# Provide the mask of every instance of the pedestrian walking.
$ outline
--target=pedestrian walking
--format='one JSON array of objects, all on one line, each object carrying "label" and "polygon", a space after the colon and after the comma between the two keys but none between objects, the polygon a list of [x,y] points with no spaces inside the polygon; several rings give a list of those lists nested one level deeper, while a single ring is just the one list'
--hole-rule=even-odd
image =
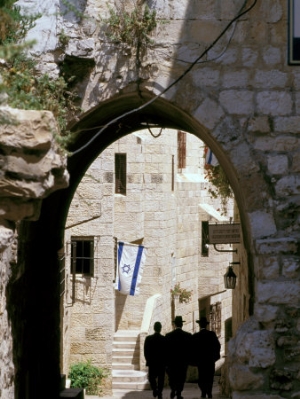
[{"label": "pedestrian walking", "polygon": [[192,355],[192,364],[196,365],[198,369],[198,385],[201,391],[201,398],[212,398],[212,390],[215,371],[215,363],[220,357],[220,344],[215,332],[207,330],[207,326],[209,323],[205,317],[201,317],[200,320],[195,321],[200,325],[200,331],[192,335],[191,353]]},{"label": "pedestrian walking", "polygon": [[166,370],[168,375],[170,388],[171,388],[170,399],[174,398],[175,396],[179,399],[184,399],[181,395],[184,388],[189,361],[190,347],[191,342],[192,334],[183,330],[182,329],[184,321],[181,316],[176,316],[173,322],[175,326],[174,330],[166,334],[167,362],[167,368]]},{"label": "pedestrian walking", "polygon": [[154,323],[154,334],[147,336],[145,340],[144,347],[144,354],[148,368],[148,377],[151,388],[153,392],[153,397],[158,397],[158,399],[162,399],[162,395],[164,384],[165,377],[166,357],[165,337],[161,334],[162,324],[158,321]]}]

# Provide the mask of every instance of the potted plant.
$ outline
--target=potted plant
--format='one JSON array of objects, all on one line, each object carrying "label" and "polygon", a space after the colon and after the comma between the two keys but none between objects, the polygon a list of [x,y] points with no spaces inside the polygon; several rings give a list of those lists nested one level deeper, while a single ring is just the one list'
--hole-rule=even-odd
[{"label": "potted plant", "polygon": [[189,290],[180,287],[180,283],[176,283],[174,287],[170,291],[173,298],[177,298],[179,299],[179,303],[189,303],[191,299],[193,291],[194,290]]}]

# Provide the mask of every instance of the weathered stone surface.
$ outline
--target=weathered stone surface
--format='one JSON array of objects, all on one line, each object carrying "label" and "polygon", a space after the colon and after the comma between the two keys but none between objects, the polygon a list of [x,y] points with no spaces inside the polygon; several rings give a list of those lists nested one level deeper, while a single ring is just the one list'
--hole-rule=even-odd
[{"label": "weathered stone surface", "polygon": [[300,281],[276,281],[276,290],[274,290],[274,282],[257,282],[257,298],[259,303],[286,304],[297,304],[299,299],[300,291]]},{"label": "weathered stone surface", "polygon": [[[233,25],[204,57],[200,58],[188,74],[162,96],[168,104],[160,109],[162,116],[170,103],[185,113],[179,125],[192,126],[194,133],[208,142],[214,143],[234,187],[245,235],[248,257],[248,267],[238,276],[245,279],[245,289],[238,292],[235,312],[243,316],[237,321],[241,322],[248,317],[248,301],[254,305],[255,325],[248,324],[236,334],[245,340],[245,345],[238,339],[237,352],[233,347],[229,355],[245,368],[248,384],[257,386],[256,376],[264,375],[266,393],[259,389],[237,392],[245,388],[242,383],[233,393],[233,399],[247,398],[280,399],[280,394],[272,394],[268,379],[274,351],[278,370],[288,368],[290,360],[296,363],[295,369],[299,368],[300,361],[282,356],[282,348],[274,347],[268,333],[283,334],[293,327],[299,328],[299,315],[290,315],[289,310],[299,307],[299,272],[297,262],[292,259],[299,257],[299,172],[300,168],[299,109],[300,72],[298,66],[287,65],[287,2],[283,0],[266,0],[254,3],[254,7]],[[31,53],[39,55],[37,71],[48,71],[53,76],[58,76],[59,70],[56,62],[64,57],[66,51],[81,57],[95,57],[96,67],[77,88],[82,98],[82,108],[90,112],[95,121],[102,118],[91,112],[106,101],[122,96],[136,91],[142,102],[144,91],[159,95],[186,70],[215,39],[228,23],[239,13],[242,1],[157,0],[149,2],[149,6],[156,9],[159,20],[153,36],[154,42],[145,49],[141,60],[137,60],[136,49],[114,43],[106,37],[102,23],[109,15],[106,0],[77,0],[72,2],[79,14],[68,8],[64,1],[20,0],[20,4],[42,14],[27,38],[39,38]],[[5,177],[7,188],[13,179],[23,169],[24,190],[29,200],[49,194],[51,184],[57,185],[47,167],[41,161],[33,190],[27,186],[27,174],[32,172],[34,162],[16,161],[23,144],[12,151],[8,145],[3,150],[7,159],[0,158],[0,177]],[[170,211],[164,218],[165,209],[150,205],[147,217],[153,236],[171,228],[174,219]],[[209,283],[218,277],[211,275],[209,259],[201,259],[202,274],[197,299],[210,294]],[[101,198],[103,222],[97,234],[112,236],[111,211],[106,201]],[[93,306],[98,312],[95,323],[108,322],[113,306],[105,300]],[[23,211],[17,211],[10,203],[3,211],[3,217],[16,218],[23,213],[29,218],[32,213],[29,203],[25,202]],[[104,266],[101,283],[102,290],[111,278],[107,246],[100,253],[107,256],[97,268]],[[136,206],[136,200],[131,199],[130,211],[138,208],[135,217],[128,217],[133,237],[135,224],[142,224],[142,220],[136,216],[144,211]],[[299,397],[300,383],[296,378],[283,387],[294,391],[282,393],[286,397]],[[170,271],[164,275],[163,269],[155,266],[149,275],[160,284],[169,278]],[[119,201],[117,205],[118,216],[117,221],[122,223],[118,232],[125,226],[126,202]],[[96,217],[97,202],[88,202],[76,210]],[[174,256],[177,260],[176,272],[188,275],[185,267],[177,259],[189,251],[182,246]],[[151,183],[151,175],[147,175],[144,181],[153,192],[165,184],[166,172],[161,172],[162,183]],[[162,261],[166,253],[166,248],[159,246],[148,259]],[[69,48],[64,49],[57,36],[63,30],[70,37]],[[80,299],[85,300],[89,298],[90,289],[81,282]],[[178,227],[178,240],[183,240],[187,233],[182,222]],[[10,192],[23,198],[21,185],[16,184]],[[75,234],[90,234],[89,227],[75,227]],[[183,214],[187,219],[193,206],[186,201]],[[129,327],[133,312],[126,310],[125,318]],[[130,173],[130,184],[138,184],[138,178]],[[92,359],[108,361],[106,353]],[[110,186],[103,190],[104,196],[112,195]],[[40,146],[44,152],[48,144],[46,139]],[[194,258],[192,263],[199,265],[199,258]],[[148,284],[144,295],[151,294]],[[254,373],[249,363],[257,365]],[[268,353],[263,352],[260,345],[265,346]],[[255,338],[260,340],[258,344],[252,343]],[[190,230],[194,223],[186,223]],[[292,325],[287,324],[286,314]],[[282,386],[274,384],[274,390]],[[139,229],[143,236],[145,229]],[[113,175],[108,179],[113,183]],[[106,169],[109,174],[111,166]]]},{"label": "weathered stone surface", "polygon": [[236,364],[231,367],[229,373],[230,385],[233,391],[235,390],[242,391],[252,389],[258,389],[262,386],[264,382],[264,378],[262,374],[256,374],[250,371],[248,367],[240,364]]},{"label": "weathered stone surface", "polygon": [[258,330],[258,322],[251,316],[241,327],[238,334],[229,342],[229,353],[233,356],[231,360],[231,365],[244,365],[248,364],[249,367],[259,367],[263,369],[267,368],[273,365],[276,359],[275,350],[275,341],[272,330]]},{"label": "weathered stone surface", "polygon": [[275,233],[276,231],[276,227],[273,216],[270,214],[265,212],[257,211],[258,212],[254,212],[249,215],[250,221],[252,228],[253,237],[258,238],[269,236]]},{"label": "weathered stone surface", "polygon": [[[18,110],[6,107],[0,109],[1,116],[12,123],[0,124],[0,144],[3,154],[1,160],[2,165],[1,169],[2,177],[0,180],[0,197],[8,197],[40,199],[45,197],[57,189],[67,187],[68,183],[68,174],[66,168],[66,156],[59,154],[59,150],[57,145],[54,140],[53,134],[57,129],[57,125],[52,113],[47,111],[30,111]],[[31,201],[31,206],[36,206],[36,211],[30,211],[34,218],[38,212],[39,200],[35,203]],[[28,217],[28,202],[26,205],[26,217]],[[12,206],[12,200],[7,207]],[[17,220],[15,216],[13,220]]]}]

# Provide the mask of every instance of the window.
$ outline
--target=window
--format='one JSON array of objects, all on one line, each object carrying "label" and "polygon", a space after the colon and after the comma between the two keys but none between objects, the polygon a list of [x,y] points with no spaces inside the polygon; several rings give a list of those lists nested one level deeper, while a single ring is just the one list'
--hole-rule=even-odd
[{"label": "window", "polygon": [[177,140],[178,162],[178,168],[181,169],[185,168],[186,166],[186,133],[181,131],[178,131]]},{"label": "window", "polygon": [[208,241],[209,227],[209,222],[207,221],[202,221],[202,225],[201,244],[201,256],[205,257],[209,256],[209,248],[208,244],[209,240]]},{"label": "window", "polygon": [[71,237],[71,273],[82,274],[86,275],[93,276],[94,270],[94,241],[93,237]]},{"label": "window", "polygon": [[210,306],[210,329],[214,331],[219,338],[221,335],[221,302],[218,302]]},{"label": "window", "polygon": [[289,38],[289,42],[288,61],[290,65],[296,64],[300,64],[300,0],[289,0],[289,30],[288,34]]},{"label": "window", "polygon": [[126,195],[126,182],[127,178],[126,163],[126,154],[122,153],[116,153],[115,156],[115,193],[119,194]]}]

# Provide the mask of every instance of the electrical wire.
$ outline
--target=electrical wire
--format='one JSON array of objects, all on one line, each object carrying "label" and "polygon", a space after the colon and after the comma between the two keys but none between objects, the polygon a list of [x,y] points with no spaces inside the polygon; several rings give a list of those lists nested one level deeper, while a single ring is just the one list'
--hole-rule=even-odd
[{"label": "electrical wire", "polygon": [[129,111],[113,119],[102,127],[86,144],[76,150],[70,155],[71,157],[77,154],[82,151],[86,148],[105,130],[111,125],[115,123],[121,119],[127,117],[127,116],[140,111],[151,104],[158,99],[168,91],[188,74],[192,70],[194,66],[198,64],[201,58],[202,58],[210,51],[226,32],[234,23],[236,21],[251,10],[256,4],[258,0],[254,0],[251,6],[249,6],[246,10],[242,11],[246,7],[247,0],[245,0],[237,16],[232,19],[221,32],[217,37],[189,66],[185,71],[166,88],[160,93],[154,97],[150,100],[139,107]]}]

